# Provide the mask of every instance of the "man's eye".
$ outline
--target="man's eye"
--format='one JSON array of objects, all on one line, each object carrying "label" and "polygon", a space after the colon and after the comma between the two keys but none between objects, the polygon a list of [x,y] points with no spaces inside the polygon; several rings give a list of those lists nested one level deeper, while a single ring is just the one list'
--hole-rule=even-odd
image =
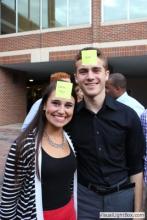
[{"label": "man's eye", "polygon": [[92,68],[92,72],[94,72],[95,73],[100,71],[100,69],[98,68]]},{"label": "man's eye", "polygon": [[79,72],[81,74],[85,74],[89,71],[86,69],[80,69]]}]

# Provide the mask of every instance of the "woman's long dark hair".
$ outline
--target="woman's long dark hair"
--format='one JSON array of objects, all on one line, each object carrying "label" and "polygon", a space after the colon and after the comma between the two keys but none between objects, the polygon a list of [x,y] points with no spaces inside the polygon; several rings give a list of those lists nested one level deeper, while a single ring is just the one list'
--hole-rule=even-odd
[{"label": "woman's long dark hair", "polygon": [[[16,140],[17,147],[16,150],[16,167],[15,165],[16,181],[17,179],[17,170],[20,157],[24,145],[27,137],[28,137],[29,134],[33,134],[35,139],[37,136],[36,145],[36,153],[35,151],[36,159],[36,173],[38,178],[40,179],[39,170],[38,156],[39,152],[39,147],[41,140],[43,136],[44,131],[47,120],[45,115],[45,111],[43,110],[44,106],[52,92],[56,89],[56,85],[57,81],[52,81],[46,89],[43,95],[41,103],[37,112],[34,118],[30,124],[27,127],[20,135]],[[72,89],[72,95],[76,100],[76,96],[75,91],[76,90]],[[34,159],[35,161],[35,156]],[[32,144],[34,144],[33,142]]]}]

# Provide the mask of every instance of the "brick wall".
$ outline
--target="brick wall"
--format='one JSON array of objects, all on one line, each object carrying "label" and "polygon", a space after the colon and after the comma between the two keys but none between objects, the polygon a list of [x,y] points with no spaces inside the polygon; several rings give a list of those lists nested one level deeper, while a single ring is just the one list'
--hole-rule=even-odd
[{"label": "brick wall", "polygon": [[[124,47],[111,48],[107,48],[101,49],[103,53],[104,53],[106,57],[110,57],[129,56],[134,56],[147,55],[147,45],[143,45],[141,46]],[[50,59],[51,61],[60,60],[70,60],[74,59],[76,54],[77,54],[77,50],[72,50],[74,51],[68,51],[52,52],[50,54]]]},{"label": "brick wall", "polygon": [[106,25],[101,25],[101,1],[94,0],[93,3],[93,24],[95,24],[96,20],[95,22],[96,18],[98,22],[96,24],[98,25],[94,25],[95,32],[99,34],[97,34],[96,42],[106,42],[121,41],[132,40],[147,39],[147,22],[126,23],[124,24]]},{"label": "brick wall", "polygon": [[30,62],[31,57],[30,54],[25,54],[27,55],[20,55],[10,56],[0,57],[0,64],[11,64],[22,63],[26,63]]},{"label": "brick wall", "polygon": [[19,74],[15,72],[9,71],[5,69],[0,68],[0,125],[10,124],[15,123],[21,123],[23,120],[25,116],[26,112],[25,108],[26,104],[26,91],[24,81],[24,74],[19,72]]},{"label": "brick wall", "polygon": [[[101,25],[101,1],[96,0],[92,0],[92,10],[91,15],[92,23],[91,27],[87,28],[68,30],[56,31],[52,31],[44,33],[32,34],[27,35],[15,36],[0,39],[0,52],[9,51],[14,51],[28,49],[33,49],[37,48],[65,46],[69,45],[80,44],[101,43],[105,42],[122,41],[132,40],[147,39],[147,22],[131,23],[111,25]],[[135,50],[138,50],[144,54],[146,52],[146,48],[143,44],[143,48],[125,48],[127,47],[119,48],[109,48],[104,50],[108,51],[109,56],[110,55],[116,56],[121,54],[124,55],[128,55],[134,52],[136,55],[140,54]],[[26,62],[30,62],[28,58],[22,56],[17,59],[17,57],[11,58],[12,57],[1,58],[0,63],[9,63]],[[24,56],[29,56],[28,54]],[[59,58],[57,56],[57,61]],[[55,56],[54,59],[55,61]]]},{"label": "brick wall", "polygon": [[[0,52],[9,51],[14,51],[27,49],[31,49],[49,47],[54,47],[81,44],[101,43],[105,42],[122,41],[132,40],[147,39],[147,22],[132,23],[128,24],[108,25],[104,25],[106,26],[101,25],[101,1],[93,0],[92,3],[92,26],[88,28],[77,29],[73,29],[58,31],[48,32],[42,33],[17,36],[13,36],[6,38],[0,38]],[[105,49],[110,55],[119,56],[120,52],[125,55],[129,55],[131,51],[136,53],[136,49],[131,47],[129,48],[124,46],[123,48],[112,48]],[[16,56],[13,60],[9,57],[3,58],[0,59],[0,63],[6,63],[29,62],[30,58],[29,55],[25,55],[25,57],[21,56],[18,60]],[[136,48],[141,52],[146,53],[146,48],[143,44],[141,49],[141,47]],[[57,61],[59,58],[57,56]]]},{"label": "brick wall", "polygon": [[106,56],[110,57],[129,56],[136,56],[147,55],[147,45],[143,45],[139,46],[125,47],[109,48],[103,49],[102,50],[106,55]]},{"label": "brick wall", "polygon": [[92,43],[92,33],[91,28],[85,28],[81,29],[75,29],[64,31],[57,31],[44,33],[38,34],[34,34],[22,36],[23,35],[5,38],[1,38],[0,41],[0,52],[17,50],[32,49],[46,47],[51,47],[68,45],[79,44]]},{"label": "brick wall", "polygon": [[[14,57],[9,55],[4,57],[0,56],[0,64],[27,63],[29,63],[31,59],[31,55],[27,51],[26,54],[19,54],[19,50],[32,49],[38,48],[66,46],[73,45],[70,51],[50,51],[49,58],[51,61],[62,60],[69,60],[74,59],[77,49],[77,47],[75,51],[74,45],[90,44],[95,43],[106,43],[116,41],[114,42],[133,40],[138,40],[147,39],[147,22],[133,23],[128,24],[106,25],[101,25],[101,1],[96,0],[92,0],[92,23],[91,27],[87,27],[83,28],[73,29],[58,31],[54,31],[46,32],[15,36],[4,37],[0,38],[0,52],[17,51],[17,53]],[[17,122],[22,122],[25,114],[24,106],[26,106],[26,99],[24,83],[24,78],[17,74],[17,83],[15,82],[13,73],[0,68],[0,124],[4,123],[4,124]],[[128,46],[126,42],[126,46],[104,48],[102,49],[105,55],[109,57],[124,56],[134,56],[147,55],[147,45],[135,46]]]}]

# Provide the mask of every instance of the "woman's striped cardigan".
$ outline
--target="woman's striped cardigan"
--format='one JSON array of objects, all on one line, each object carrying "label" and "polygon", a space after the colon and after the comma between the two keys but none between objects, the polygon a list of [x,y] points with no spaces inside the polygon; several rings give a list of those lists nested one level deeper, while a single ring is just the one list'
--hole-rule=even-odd
[{"label": "woman's striped cardigan", "polygon": [[[35,156],[35,139],[32,133],[26,138],[21,154],[20,160],[18,166],[18,182],[16,182],[15,177],[15,171],[16,149],[16,143],[12,144],[6,162],[2,190],[1,194],[0,215],[1,220],[7,219],[8,220],[43,220],[42,198],[41,189],[41,183],[38,179],[36,175]],[[75,209],[77,206],[77,175],[75,171],[74,178],[74,195]],[[68,142],[74,152],[73,146],[66,132],[65,131],[65,135]],[[39,153],[39,170],[41,170],[41,150]]]}]

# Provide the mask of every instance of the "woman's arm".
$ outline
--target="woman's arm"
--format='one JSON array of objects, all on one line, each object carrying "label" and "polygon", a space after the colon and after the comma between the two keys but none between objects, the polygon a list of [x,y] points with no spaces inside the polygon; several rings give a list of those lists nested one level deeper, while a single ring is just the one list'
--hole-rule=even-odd
[{"label": "woman's arm", "polygon": [[8,155],[5,166],[4,176],[1,194],[0,214],[0,219],[12,219],[10,220],[16,219],[17,211],[17,202],[19,198],[20,193],[22,186],[23,181],[26,171],[25,161],[21,155],[18,163],[17,176],[17,181],[16,178],[15,166],[16,164],[16,144],[13,144],[11,147],[9,152]]}]

